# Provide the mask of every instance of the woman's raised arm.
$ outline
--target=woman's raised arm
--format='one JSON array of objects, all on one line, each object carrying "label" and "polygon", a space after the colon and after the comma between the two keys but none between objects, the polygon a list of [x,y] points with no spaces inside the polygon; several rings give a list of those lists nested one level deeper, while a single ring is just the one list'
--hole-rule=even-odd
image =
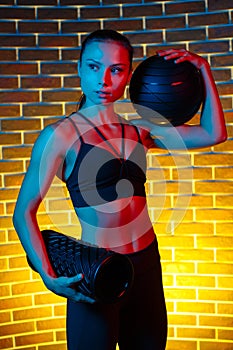
[{"label": "woman's raised arm", "polygon": [[[196,125],[191,125],[185,124],[177,127],[163,126],[162,127],[148,122],[141,119],[133,121],[135,122],[133,123],[146,127],[155,141],[155,145],[159,147],[172,149],[179,149],[183,147],[190,148],[198,148],[211,146],[223,142],[227,139],[227,133],[225,124],[224,115],[217,90],[208,62],[200,56],[182,49],[180,50],[171,49],[167,50],[159,51],[158,54],[168,60],[173,58],[178,65],[180,62],[189,61],[199,69],[202,75],[204,86],[204,100],[201,113],[200,124]],[[178,133],[183,142],[177,137]]]}]

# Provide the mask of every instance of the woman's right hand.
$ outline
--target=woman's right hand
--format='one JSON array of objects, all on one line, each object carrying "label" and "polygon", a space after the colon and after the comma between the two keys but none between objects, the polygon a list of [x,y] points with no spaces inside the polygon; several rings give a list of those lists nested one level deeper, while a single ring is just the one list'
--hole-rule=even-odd
[{"label": "woman's right hand", "polygon": [[55,278],[48,275],[43,275],[41,276],[45,285],[49,290],[58,295],[66,298],[70,299],[75,302],[80,302],[93,303],[96,301],[95,300],[78,292],[77,289],[77,285],[81,282],[83,278],[83,274],[79,274],[73,277],[59,277]]}]

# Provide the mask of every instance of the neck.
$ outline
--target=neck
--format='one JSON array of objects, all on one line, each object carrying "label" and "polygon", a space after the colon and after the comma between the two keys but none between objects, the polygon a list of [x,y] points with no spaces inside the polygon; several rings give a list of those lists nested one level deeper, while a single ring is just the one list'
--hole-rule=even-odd
[{"label": "neck", "polygon": [[101,124],[99,125],[103,124],[108,123],[106,124],[112,123],[118,121],[118,118],[114,110],[114,104],[112,103],[110,104],[100,105],[96,105],[92,107],[85,108],[85,104],[79,111],[86,117],[92,119],[92,120],[96,125]]}]

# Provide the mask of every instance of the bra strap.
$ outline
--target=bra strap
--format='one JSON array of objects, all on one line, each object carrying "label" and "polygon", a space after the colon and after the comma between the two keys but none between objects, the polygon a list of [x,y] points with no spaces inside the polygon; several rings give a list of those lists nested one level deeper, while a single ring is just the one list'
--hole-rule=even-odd
[{"label": "bra strap", "polygon": [[82,135],[78,127],[74,121],[73,121],[71,117],[72,115],[72,113],[70,117],[67,117],[67,118],[71,123],[75,129],[82,143],[83,142],[84,142]]},{"label": "bra strap", "polygon": [[121,158],[121,155],[114,147],[104,135],[94,123],[89,119],[81,113],[79,111],[79,115],[90,125],[91,125],[102,139],[109,146],[118,158]]}]

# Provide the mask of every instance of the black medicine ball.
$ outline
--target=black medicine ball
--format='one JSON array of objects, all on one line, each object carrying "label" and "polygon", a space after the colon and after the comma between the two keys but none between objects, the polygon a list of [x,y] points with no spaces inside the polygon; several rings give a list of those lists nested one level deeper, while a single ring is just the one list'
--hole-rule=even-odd
[{"label": "black medicine ball", "polygon": [[[169,121],[172,125],[177,126],[183,124],[191,119],[198,111],[203,101],[203,84],[201,75],[199,71],[194,65],[187,61],[175,64],[174,60],[166,60],[162,57],[156,55],[148,58],[138,65],[133,74],[130,83],[129,90],[131,102],[134,104],[139,115],[143,118],[150,119],[150,115],[148,108],[160,114]],[[156,123],[152,115],[151,119]],[[147,108],[140,108],[142,105]]]}]

